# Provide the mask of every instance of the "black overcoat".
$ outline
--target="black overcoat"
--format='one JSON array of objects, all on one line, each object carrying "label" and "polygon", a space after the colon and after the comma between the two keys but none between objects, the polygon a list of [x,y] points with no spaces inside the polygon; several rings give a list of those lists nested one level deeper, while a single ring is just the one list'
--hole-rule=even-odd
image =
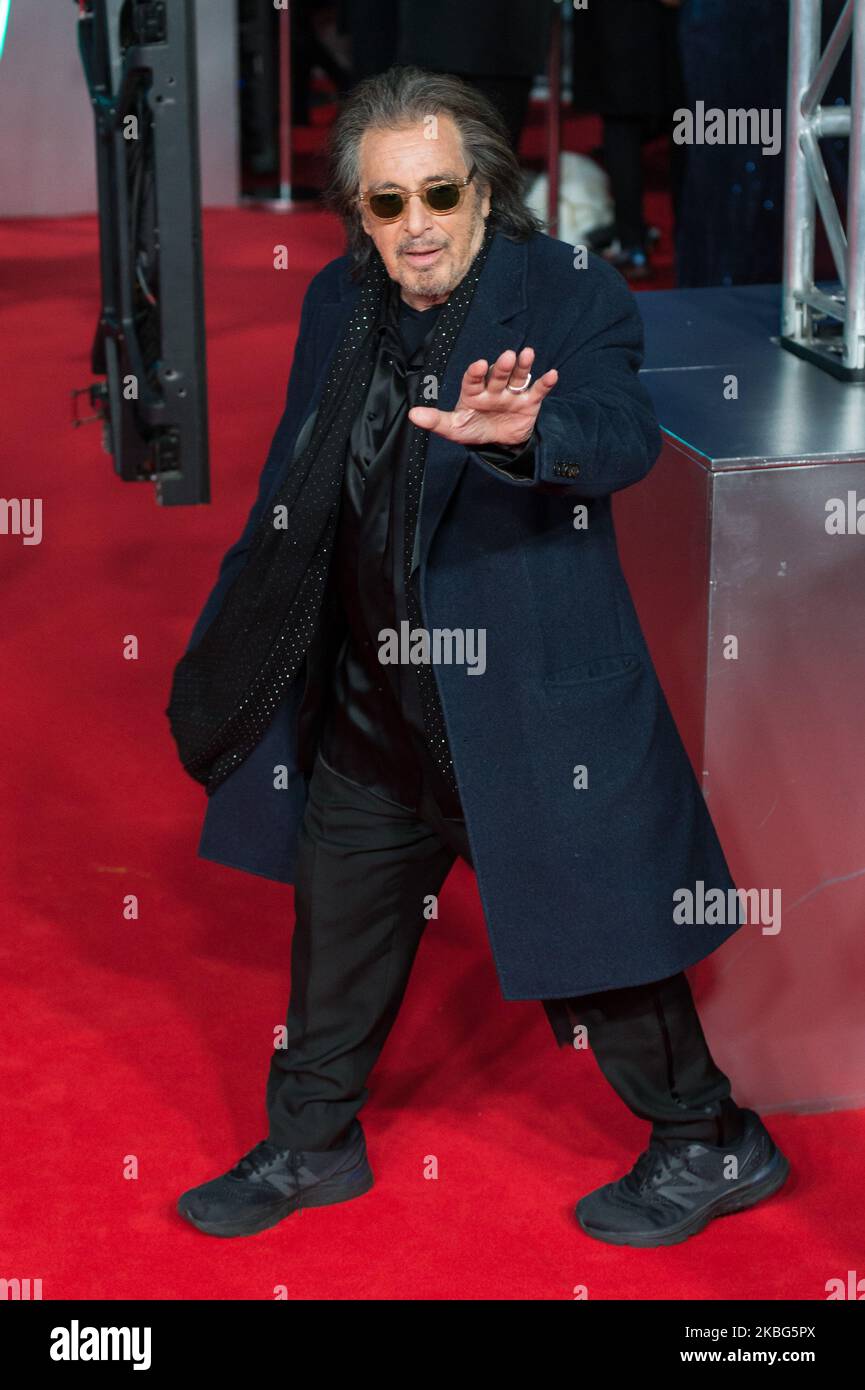
[{"label": "black overcoat", "polygon": [[[420,593],[426,628],[486,630],[486,670],[479,676],[456,664],[435,666],[488,933],[502,993],[506,999],[564,997],[664,978],[708,955],[738,927],[732,915],[723,926],[677,922],[674,893],[734,887],[713,823],[656,675],[617,556],[609,494],[644,479],[659,453],[660,435],[650,400],[639,378],[643,329],[633,296],[619,273],[594,255],[586,268],[575,268],[573,247],[540,233],[520,243],[496,234],[438,394],[441,408],[453,409],[467,364],[530,344],[536,349],[536,376],[555,365],[560,379],[539,410],[534,478],[519,481],[464,447],[430,433],[419,521]],[[297,759],[297,717],[306,679],[302,669],[257,748],[209,798],[199,849],[201,857],[280,881],[292,882],[307,785]],[[285,405],[244,532],[228,552],[188,644],[197,642],[242,566],[255,525],[289,469],[299,434],[317,406],[326,371],[358,292],[342,256],[314,276],[306,293]]]}]

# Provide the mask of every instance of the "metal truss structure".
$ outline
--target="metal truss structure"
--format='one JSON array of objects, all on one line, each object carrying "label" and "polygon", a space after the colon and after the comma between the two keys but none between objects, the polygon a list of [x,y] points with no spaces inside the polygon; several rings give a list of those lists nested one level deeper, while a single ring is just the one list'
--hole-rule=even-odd
[{"label": "metal truss structure", "polygon": [[[847,0],[824,51],[820,53],[822,0],[790,0],[782,328],[781,345],[844,380],[865,381],[865,0]],[[818,143],[822,137],[849,137],[846,230],[836,202]],[[852,75],[850,105],[823,107],[820,103],[847,43],[852,41]],[[820,213],[840,286],[828,292],[814,285],[816,211]]]}]

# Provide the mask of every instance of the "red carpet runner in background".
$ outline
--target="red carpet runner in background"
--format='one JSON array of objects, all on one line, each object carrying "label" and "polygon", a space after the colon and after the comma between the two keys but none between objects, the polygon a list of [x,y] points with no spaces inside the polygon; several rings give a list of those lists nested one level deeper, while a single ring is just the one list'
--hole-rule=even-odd
[{"label": "red carpet runner in background", "polygon": [[[3,1102],[1,1276],[43,1280],[43,1298],[268,1299],[284,1283],[293,1299],[571,1299],[582,1284],[592,1299],[825,1297],[825,1281],[861,1267],[860,1163],[865,1126],[862,1112],[768,1121],[794,1165],[789,1185],[766,1206],[719,1220],[685,1245],[639,1252],[595,1243],[578,1229],[571,1213],[578,1196],[628,1170],[649,1135],[606,1085],[591,1054],[556,1049],[539,1004],[501,1000],[472,876],[458,865],[443,893],[439,920],[429,924],[404,1007],[373,1078],[363,1118],[377,1186],[344,1206],[301,1213],[257,1237],[219,1242],[185,1225],[173,1210],[177,1193],[225,1170],[266,1133],[264,1086],[274,1027],[284,1018],[289,983],[292,889],[197,860],[195,852],[206,796],[180,769],[164,714],[172,671],[226,549],[242,529],[281,408],[304,289],[312,273],[342,249],[339,228],[324,214],[209,211],[204,218],[213,498],[211,508],[157,509],[149,489],[116,481],[96,427],[71,430],[68,393],[90,381],[88,359],[97,308],[97,238],[95,218],[7,222],[2,236],[3,496],[44,498],[44,538],[38,547],[0,536],[5,677],[0,687],[0,759],[4,783],[2,1070]],[[291,239],[291,271],[272,270],[273,246]],[[123,660],[122,644],[130,633],[139,639],[139,660]],[[124,919],[124,898],[138,897],[138,920]],[[428,1155],[438,1158],[438,1180],[423,1178]],[[137,1161],[137,1180],[123,1178],[130,1155]]]}]

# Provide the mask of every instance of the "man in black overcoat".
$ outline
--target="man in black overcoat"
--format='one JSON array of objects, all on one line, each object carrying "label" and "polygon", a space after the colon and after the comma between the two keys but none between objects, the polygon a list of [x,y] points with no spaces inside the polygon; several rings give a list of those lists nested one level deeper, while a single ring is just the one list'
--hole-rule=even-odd
[{"label": "man in black overcoat", "polygon": [[244,532],[228,552],[175,675],[169,712],[184,767],[206,787],[209,800],[199,851],[206,858],[296,886],[291,991],[285,1032],[272,1056],[266,1092],[269,1133],[227,1173],[182,1194],[178,1209],[203,1232],[231,1237],[267,1229],[297,1209],[349,1200],[373,1184],[359,1117],[368,1078],[396,1017],[424,928],[456,856],[473,865],[503,998],[541,1000],[559,1044],[587,1039],[622,1102],[651,1125],[649,1146],[626,1176],[583,1197],[576,1210],[582,1230],[601,1241],[642,1246],[675,1243],[778,1190],[788,1167],[756,1113],[738,1106],[705,1041],[684,970],[745,928],[721,846],[657,678],[618,560],[609,497],[646,476],[659,452],[660,432],[639,374],[643,334],[634,299],[621,276],[601,259],[544,235],[521,201],[521,177],[502,120],[482,95],[457,78],[398,66],[357,86],[333,127],[329,200],[345,221],[349,249],[312,278],[304,302],[286,402]]}]

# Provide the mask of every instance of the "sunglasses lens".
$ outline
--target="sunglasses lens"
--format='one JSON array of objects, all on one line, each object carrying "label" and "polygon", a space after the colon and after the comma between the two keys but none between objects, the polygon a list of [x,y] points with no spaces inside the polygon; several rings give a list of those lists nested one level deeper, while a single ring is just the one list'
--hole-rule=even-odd
[{"label": "sunglasses lens", "polygon": [[427,191],[426,197],[428,204],[433,211],[442,212],[451,210],[458,205],[460,194],[460,188],[455,184],[445,183],[431,186]]},{"label": "sunglasses lens", "polygon": [[392,219],[399,216],[403,208],[403,197],[398,193],[380,193],[372,195],[369,199],[369,206],[374,215],[382,219]]},{"label": "sunglasses lens", "polygon": [[[453,210],[459,205],[462,189],[459,184],[446,182],[431,185],[421,194],[428,208],[436,213],[445,213]],[[369,196],[368,205],[372,213],[381,220],[394,220],[403,215],[405,204],[405,196],[398,192],[381,192]]]}]

